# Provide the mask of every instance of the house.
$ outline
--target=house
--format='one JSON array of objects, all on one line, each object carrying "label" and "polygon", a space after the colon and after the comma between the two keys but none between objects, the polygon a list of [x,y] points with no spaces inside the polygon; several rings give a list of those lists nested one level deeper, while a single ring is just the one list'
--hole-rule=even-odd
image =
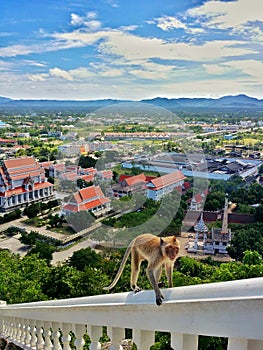
[{"label": "house", "polygon": [[98,171],[96,175],[97,179],[101,181],[111,181],[113,177],[113,172],[110,170],[101,170],[103,171]]},{"label": "house", "polygon": [[173,172],[151,180],[147,183],[147,198],[155,200],[159,200],[165,195],[172,192],[174,190],[182,189],[182,187],[184,183],[185,177],[181,171],[177,170]]},{"label": "house", "polygon": [[150,177],[143,174],[138,174],[140,175],[132,176],[123,174],[119,176],[118,184],[112,186],[112,190],[113,196],[117,198],[122,198],[120,197],[131,195],[135,193],[139,193],[146,194],[147,190],[147,186],[146,186],[148,182],[155,178],[156,177]]},{"label": "house", "polygon": [[206,197],[208,193],[208,189],[205,190],[200,193],[196,193],[198,194],[194,195],[190,201],[189,209],[191,210],[198,211],[202,210],[205,202]]},{"label": "house", "polygon": [[25,157],[23,158],[18,158],[6,160],[3,161],[0,167],[0,211],[6,211],[15,208],[21,207],[33,202],[46,200],[54,196],[54,185],[48,182],[45,176],[44,168],[38,163],[37,163],[33,157]]},{"label": "house", "polygon": [[70,215],[82,211],[88,211],[92,213],[97,216],[103,215],[111,210],[110,199],[104,196],[100,186],[91,186],[81,189],[72,195],[69,199],[66,204],[63,205],[62,210],[62,215]]}]

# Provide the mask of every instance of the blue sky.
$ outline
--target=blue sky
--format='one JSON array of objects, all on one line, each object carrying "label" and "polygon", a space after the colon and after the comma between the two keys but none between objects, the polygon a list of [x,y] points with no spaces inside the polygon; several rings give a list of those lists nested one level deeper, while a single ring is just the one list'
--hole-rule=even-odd
[{"label": "blue sky", "polygon": [[197,0],[70,0],[0,0],[1,21],[0,26],[0,95],[16,99],[68,99],[83,100],[108,98],[137,100],[156,97],[218,97],[229,94],[234,95],[242,93],[263,99],[263,0],[209,0],[205,1]]}]

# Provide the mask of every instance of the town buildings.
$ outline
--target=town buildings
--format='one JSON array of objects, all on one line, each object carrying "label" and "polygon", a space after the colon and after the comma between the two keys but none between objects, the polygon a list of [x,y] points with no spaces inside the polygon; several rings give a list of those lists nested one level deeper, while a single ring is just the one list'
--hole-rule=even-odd
[{"label": "town buildings", "polygon": [[24,206],[30,203],[47,200],[52,198],[54,194],[54,187],[52,183],[48,182],[45,176],[44,168],[38,163],[37,163],[33,157],[23,157],[25,158],[20,158],[5,160],[1,162],[0,171],[0,210],[5,211]]},{"label": "town buildings", "polygon": [[245,179],[250,176],[257,176],[259,167],[262,165],[262,161],[258,159],[245,159],[227,158],[205,157],[200,154],[194,155],[190,155],[179,153],[169,152],[171,153],[163,153],[152,157],[147,160],[138,159],[134,162],[127,161],[122,163],[123,168],[130,168],[134,167],[146,171],[157,171],[161,173],[170,173],[178,169],[186,176],[208,179],[221,180],[229,180],[232,176],[237,175]]},{"label": "town buildings", "polygon": [[110,199],[104,196],[100,186],[94,186],[94,185],[79,190],[79,191],[71,195],[62,208],[62,215],[71,215],[78,212],[83,211],[88,211],[92,213],[96,216],[100,216],[110,211],[111,210]]}]

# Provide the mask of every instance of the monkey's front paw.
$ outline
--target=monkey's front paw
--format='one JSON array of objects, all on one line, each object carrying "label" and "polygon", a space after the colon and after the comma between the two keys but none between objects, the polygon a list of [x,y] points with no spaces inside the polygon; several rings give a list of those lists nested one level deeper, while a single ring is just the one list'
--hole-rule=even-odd
[{"label": "monkey's front paw", "polygon": [[134,293],[137,293],[141,291],[141,288],[140,288],[137,286],[133,288]]},{"label": "monkey's front paw", "polygon": [[159,307],[162,303],[164,298],[162,294],[161,293],[157,295],[156,296],[156,303]]}]

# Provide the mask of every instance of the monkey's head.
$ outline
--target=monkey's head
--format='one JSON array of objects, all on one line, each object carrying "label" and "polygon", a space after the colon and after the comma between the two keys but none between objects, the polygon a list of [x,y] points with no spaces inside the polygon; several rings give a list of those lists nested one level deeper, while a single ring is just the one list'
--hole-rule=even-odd
[{"label": "monkey's head", "polygon": [[178,254],[180,246],[179,247],[179,243],[176,237],[174,236],[171,236],[167,237],[161,238],[161,247],[164,257],[166,257],[170,259],[171,260],[175,260]]}]

